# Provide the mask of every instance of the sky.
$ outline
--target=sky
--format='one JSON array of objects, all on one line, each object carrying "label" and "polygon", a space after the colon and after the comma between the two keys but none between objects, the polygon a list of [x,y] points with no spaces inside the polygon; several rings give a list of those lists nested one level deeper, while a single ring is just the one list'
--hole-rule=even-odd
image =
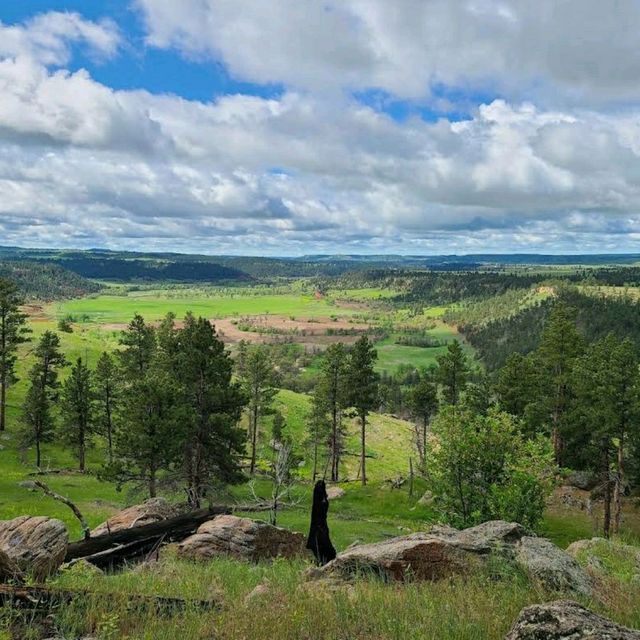
[{"label": "sky", "polygon": [[32,247],[99,248],[255,255],[297,255],[323,253],[449,254],[530,252],[553,253],[621,253],[640,250],[640,0],[203,0],[0,0],[0,244]]}]

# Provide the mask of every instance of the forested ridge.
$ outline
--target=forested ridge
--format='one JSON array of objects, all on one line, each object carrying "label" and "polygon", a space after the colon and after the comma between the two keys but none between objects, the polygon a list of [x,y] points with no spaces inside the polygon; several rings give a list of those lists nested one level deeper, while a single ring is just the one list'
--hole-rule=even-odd
[{"label": "forested ridge", "polygon": [[102,286],[56,264],[41,263],[33,261],[21,261],[5,260],[0,262],[0,278],[6,278],[15,282],[25,300],[49,301],[77,297],[100,291]]},{"label": "forested ridge", "polygon": [[516,310],[513,314],[487,320],[461,321],[457,327],[478,353],[488,370],[492,371],[502,367],[511,353],[527,354],[538,347],[545,322],[552,308],[561,301],[575,310],[576,314],[575,321],[579,331],[589,342],[600,339],[611,333],[620,339],[629,338],[636,347],[640,349],[640,303],[634,298],[622,295],[616,296],[582,292],[574,286],[559,289],[558,294],[524,308]]}]

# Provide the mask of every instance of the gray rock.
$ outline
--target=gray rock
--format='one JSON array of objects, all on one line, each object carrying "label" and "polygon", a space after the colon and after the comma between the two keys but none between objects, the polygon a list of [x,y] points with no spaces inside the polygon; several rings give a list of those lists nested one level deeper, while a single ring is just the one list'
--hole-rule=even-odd
[{"label": "gray rock", "polygon": [[329,500],[335,500],[340,498],[345,495],[345,490],[338,486],[333,486],[327,487],[327,496]]},{"label": "gray rock", "polygon": [[16,562],[5,552],[0,550],[0,583],[16,580],[20,580],[23,578],[23,574]]},{"label": "gray rock", "polygon": [[148,500],[141,504],[129,507],[119,512],[97,527],[91,533],[92,536],[96,536],[145,525],[171,518],[177,515],[177,509],[163,498],[159,497]]},{"label": "gray rock", "polygon": [[525,536],[516,545],[515,561],[528,573],[529,577],[540,582],[546,588],[552,590],[573,592],[588,597],[592,596],[593,588],[591,578],[573,558],[547,539]]},{"label": "gray rock", "polygon": [[0,521],[0,551],[4,552],[25,574],[33,575],[36,579],[41,580],[55,572],[61,565],[65,557],[68,544],[68,535],[66,527],[60,520],[43,517],[22,516],[12,520]]},{"label": "gray rock", "polygon": [[306,540],[303,534],[294,532],[262,522],[230,515],[222,515],[202,524],[194,534],[178,545],[178,556],[183,558],[205,560],[219,556],[231,556],[252,561],[281,557],[292,558],[306,553],[305,546]]},{"label": "gray rock", "polygon": [[577,603],[569,601],[559,601],[550,603],[530,606],[523,609],[505,640],[640,640],[640,631],[630,629],[616,624],[611,621],[592,612]]},{"label": "gray rock", "polygon": [[34,481],[30,481],[28,480],[26,481],[22,481],[18,483],[19,488],[24,488],[29,490],[30,491],[35,491],[38,489],[37,486]]},{"label": "gray rock", "polygon": [[361,574],[377,575],[387,580],[404,580],[409,579],[436,580],[468,572],[478,567],[492,552],[503,553],[509,557],[513,556],[513,544],[528,532],[520,524],[501,521],[492,521],[462,531],[442,526],[434,527],[428,532],[415,533],[376,543],[352,546],[341,553],[333,561],[316,571],[307,573],[310,579],[325,578],[348,578]]},{"label": "gray rock", "polygon": [[593,473],[588,471],[572,471],[567,477],[564,482],[565,485],[584,490],[590,490],[594,488],[598,482],[597,479]]}]

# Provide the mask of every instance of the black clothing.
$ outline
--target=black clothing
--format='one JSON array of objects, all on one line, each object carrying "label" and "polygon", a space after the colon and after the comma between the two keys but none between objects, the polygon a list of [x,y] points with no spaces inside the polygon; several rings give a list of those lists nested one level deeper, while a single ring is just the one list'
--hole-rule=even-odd
[{"label": "black clothing", "polygon": [[327,516],[329,507],[329,503],[324,480],[319,480],[314,487],[310,529],[306,547],[312,551],[319,565],[323,565],[336,558],[336,551],[331,542],[327,520]]}]

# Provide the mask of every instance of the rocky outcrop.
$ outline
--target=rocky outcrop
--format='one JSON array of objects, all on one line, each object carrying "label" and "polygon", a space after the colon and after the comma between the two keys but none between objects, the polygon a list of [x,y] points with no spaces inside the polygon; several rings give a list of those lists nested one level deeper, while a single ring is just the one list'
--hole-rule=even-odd
[{"label": "rocky outcrop", "polygon": [[141,504],[132,506],[119,512],[94,529],[91,533],[93,537],[139,526],[145,525],[175,517],[177,513],[176,507],[167,502],[164,498],[152,498]]},{"label": "rocky outcrop", "polygon": [[565,479],[563,483],[565,486],[574,487],[583,490],[591,491],[598,483],[597,477],[591,471],[572,471]]},{"label": "rocky outcrop", "polygon": [[325,566],[310,573],[310,577],[352,577],[359,574],[373,574],[388,580],[398,580],[413,579],[434,580],[468,572],[478,567],[493,551],[513,555],[513,545],[527,533],[520,524],[500,521],[492,521],[462,531],[447,527],[434,527],[429,532],[410,534],[381,542],[350,547]]},{"label": "rocky outcrop", "polygon": [[291,558],[305,554],[305,535],[259,521],[228,515],[222,515],[201,525],[195,534],[183,541],[178,547],[178,555],[183,558],[205,560],[219,556],[229,556],[252,561],[282,557]]},{"label": "rocky outcrop", "polygon": [[0,549],[23,573],[31,575],[40,580],[55,572],[61,565],[64,560],[68,543],[68,534],[64,523],[59,520],[45,517],[39,517],[21,516],[12,520],[0,521]]},{"label": "rocky outcrop", "polygon": [[623,580],[629,580],[640,583],[640,548],[620,542],[599,537],[575,541],[566,550],[568,554],[574,558],[583,566],[595,572],[615,576]]},{"label": "rocky outcrop", "polygon": [[341,553],[332,561],[323,567],[308,571],[308,577],[312,579],[332,578],[345,579],[364,574],[375,575],[391,581],[401,581],[409,579],[436,580],[471,572],[481,567],[484,561],[491,555],[497,555],[521,567],[532,578],[551,590],[572,591],[588,597],[592,592],[591,579],[575,560],[546,539],[529,536],[525,528],[518,524],[501,521],[490,521],[469,529],[459,530],[444,526],[433,527],[430,531],[407,535],[376,543],[352,546]]},{"label": "rocky outcrop", "polygon": [[530,606],[523,609],[505,640],[640,640],[640,631],[633,630],[616,624],[611,621],[592,612],[577,603],[569,601],[559,601],[550,603]]},{"label": "rocky outcrop", "polygon": [[549,590],[556,591],[574,592],[588,597],[592,595],[593,586],[590,578],[581,567],[576,560],[547,539],[525,536],[516,544],[516,551],[515,560],[527,573],[531,579],[536,580]]}]

